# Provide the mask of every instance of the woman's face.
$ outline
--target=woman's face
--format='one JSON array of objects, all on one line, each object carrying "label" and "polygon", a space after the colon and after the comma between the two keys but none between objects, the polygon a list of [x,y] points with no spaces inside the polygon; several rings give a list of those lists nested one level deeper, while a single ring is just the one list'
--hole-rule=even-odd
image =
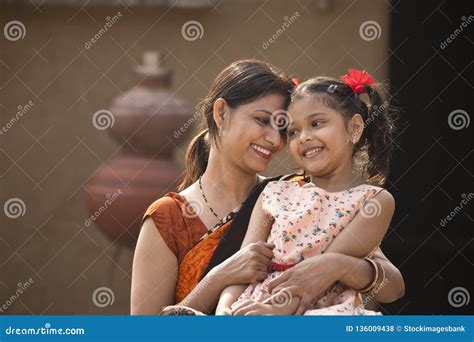
[{"label": "woman's face", "polygon": [[230,115],[228,115],[224,122],[219,146],[219,150],[223,158],[229,159],[234,164],[248,172],[256,173],[264,171],[275,154],[284,148],[285,142],[286,132],[277,129],[275,124],[272,124],[272,113],[277,113],[284,109],[284,97],[279,94],[269,94],[250,103],[242,105],[230,110]]},{"label": "woman's face", "polygon": [[350,135],[348,131],[348,126],[342,114],[329,107],[322,101],[314,97],[307,97],[297,101],[289,106],[289,113],[291,118],[291,122],[288,128],[288,138],[289,150],[296,163],[311,175],[316,176],[324,176],[331,173],[340,168],[346,167],[352,163],[352,146],[350,143]]}]

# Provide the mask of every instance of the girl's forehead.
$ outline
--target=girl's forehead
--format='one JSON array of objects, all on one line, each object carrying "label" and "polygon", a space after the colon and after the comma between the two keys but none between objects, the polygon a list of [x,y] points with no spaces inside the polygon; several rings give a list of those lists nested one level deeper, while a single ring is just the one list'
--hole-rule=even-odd
[{"label": "girl's forehead", "polygon": [[298,99],[291,103],[288,110],[291,114],[300,115],[311,114],[315,112],[321,112],[329,114],[334,110],[327,105],[327,101],[321,96],[308,96],[303,98]]}]

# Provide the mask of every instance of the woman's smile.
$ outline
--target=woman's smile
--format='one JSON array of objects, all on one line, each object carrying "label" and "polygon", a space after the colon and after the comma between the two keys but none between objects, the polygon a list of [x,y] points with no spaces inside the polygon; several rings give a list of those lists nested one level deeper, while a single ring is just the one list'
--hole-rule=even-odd
[{"label": "woman's smile", "polygon": [[257,155],[262,158],[266,160],[272,159],[271,158],[274,152],[260,145],[254,144],[253,143],[250,145]]}]

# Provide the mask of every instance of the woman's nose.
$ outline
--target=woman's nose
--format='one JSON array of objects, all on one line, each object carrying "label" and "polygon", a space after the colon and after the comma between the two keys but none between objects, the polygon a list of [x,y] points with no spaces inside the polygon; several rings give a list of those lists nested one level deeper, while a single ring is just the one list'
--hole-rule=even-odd
[{"label": "woman's nose", "polygon": [[272,146],[278,147],[280,145],[281,141],[281,137],[280,132],[278,129],[273,129],[273,128],[268,130],[265,136],[265,141],[269,142]]}]

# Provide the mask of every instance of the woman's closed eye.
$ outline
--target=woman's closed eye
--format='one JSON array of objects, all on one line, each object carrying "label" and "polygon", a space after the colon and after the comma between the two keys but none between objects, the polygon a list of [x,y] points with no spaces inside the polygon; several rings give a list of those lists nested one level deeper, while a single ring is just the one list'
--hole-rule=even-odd
[{"label": "woman's closed eye", "polygon": [[270,123],[270,119],[267,117],[256,117],[255,119],[260,125],[265,126],[269,124]]}]

